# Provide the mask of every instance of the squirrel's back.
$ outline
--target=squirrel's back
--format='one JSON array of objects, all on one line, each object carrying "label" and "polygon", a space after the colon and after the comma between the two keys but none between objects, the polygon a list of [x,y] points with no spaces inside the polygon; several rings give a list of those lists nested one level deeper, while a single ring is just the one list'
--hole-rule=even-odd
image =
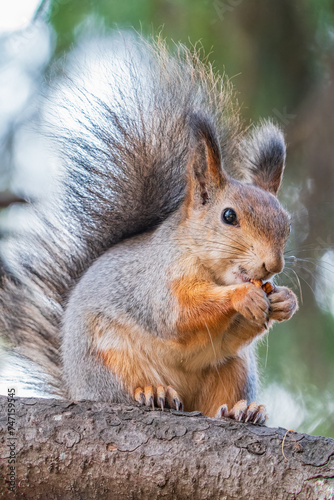
[{"label": "squirrel's back", "polygon": [[54,136],[62,165],[59,177],[58,189],[48,203],[40,203],[31,208],[31,228],[23,234],[14,236],[3,245],[2,257],[9,272],[0,290],[0,334],[12,343],[18,352],[45,367],[52,377],[55,385],[60,378],[59,331],[65,302],[71,289],[90,264],[108,248],[125,238],[155,227],[180,205],[184,197],[186,165],[190,159],[192,138],[191,119],[197,112],[208,118],[215,128],[221,145],[223,161],[227,168],[232,167],[237,154],[239,127],[230,87],[225,80],[217,78],[209,65],[202,63],[196,50],[191,51],[180,45],[175,45],[171,54],[161,40],[148,42],[137,36],[128,33],[92,42],[80,49],[73,59],[68,75],[61,78],[57,90],[51,91],[51,100],[58,104],[51,106],[50,135]]}]

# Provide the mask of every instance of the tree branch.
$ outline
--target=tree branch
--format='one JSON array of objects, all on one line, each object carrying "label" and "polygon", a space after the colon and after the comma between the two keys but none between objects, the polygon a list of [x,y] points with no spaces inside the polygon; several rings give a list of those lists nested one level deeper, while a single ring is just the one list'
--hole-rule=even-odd
[{"label": "tree branch", "polygon": [[10,192],[6,191],[4,192],[0,192],[0,208],[7,208],[10,204],[15,203],[26,203],[26,200]]},{"label": "tree branch", "polygon": [[[152,410],[147,408],[87,402],[73,403],[63,400],[23,398],[15,399],[13,408],[6,397],[0,397],[1,418],[0,439],[2,444],[0,474],[0,494],[3,498],[46,499],[146,499],[262,499],[333,499],[334,483],[334,439],[322,438],[257,425],[237,423],[228,419],[219,420],[205,417],[198,412],[188,413]],[[15,451],[15,472],[16,494],[8,492],[10,466],[8,462]]]}]

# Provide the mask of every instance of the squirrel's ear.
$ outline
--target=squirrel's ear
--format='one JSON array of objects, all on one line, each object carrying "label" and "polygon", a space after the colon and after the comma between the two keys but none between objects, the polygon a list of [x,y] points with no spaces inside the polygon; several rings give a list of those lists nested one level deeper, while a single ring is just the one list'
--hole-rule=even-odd
[{"label": "squirrel's ear", "polygon": [[253,184],[276,195],[280,186],[285,165],[286,147],[284,137],[280,129],[270,122],[265,122],[260,126],[255,128],[248,137],[241,142],[241,153],[242,157],[241,168],[241,173],[245,181]]},{"label": "squirrel's ear", "polygon": [[188,166],[188,191],[187,195],[189,200],[205,205],[216,191],[222,188],[226,182],[226,174],[222,171],[220,149],[218,140],[213,127],[207,118],[197,115],[193,115],[190,124],[194,134],[195,141],[194,154]]}]

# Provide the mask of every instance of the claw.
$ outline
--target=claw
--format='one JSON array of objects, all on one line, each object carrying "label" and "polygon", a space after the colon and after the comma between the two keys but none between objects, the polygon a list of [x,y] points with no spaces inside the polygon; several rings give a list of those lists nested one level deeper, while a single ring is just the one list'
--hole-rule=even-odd
[{"label": "claw", "polygon": [[145,393],[145,400],[146,406],[151,406],[153,410],[154,408],[154,395],[153,386],[146,386],[144,391]]},{"label": "claw", "polygon": [[247,409],[245,422],[252,421],[253,421],[254,417],[256,414],[258,410],[258,406],[257,404],[253,402],[254,403],[250,403]]},{"label": "claw", "polygon": [[183,411],[183,406],[182,402],[178,399],[173,399],[173,401],[175,405],[176,410],[179,411]]},{"label": "claw", "polygon": [[162,412],[164,410],[164,406],[165,400],[166,395],[164,387],[162,385],[158,385],[160,386],[157,386],[157,406],[161,408]]},{"label": "claw", "polygon": [[242,400],[238,402],[234,405],[234,406],[229,413],[229,416],[237,421],[243,421],[246,414],[247,406],[247,402],[246,400]]},{"label": "claw", "polygon": [[264,424],[267,418],[267,416],[266,410],[264,406],[264,405],[259,405],[258,408],[257,413],[253,421],[255,423]]},{"label": "claw", "polygon": [[166,406],[172,409],[176,409],[178,411],[184,411],[184,406],[177,392],[173,388],[169,386],[166,388],[160,384],[156,386],[148,385],[144,387],[144,391],[141,387],[136,388],[134,392],[134,398],[139,404],[148,406],[149,407],[155,408],[154,404],[163,411]]},{"label": "claw", "polygon": [[143,406],[145,403],[145,396],[144,392],[142,388],[138,387],[135,391],[134,398],[139,404]]},{"label": "claw", "polygon": [[220,406],[215,418],[228,417],[237,421],[242,422],[248,422],[255,423],[264,424],[267,418],[266,410],[264,405],[259,405],[254,402],[247,405],[247,401],[243,400],[239,400],[233,407],[229,412],[226,404]]},{"label": "claw", "polygon": [[216,416],[216,418],[228,417],[229,416],[229,412],[227,404],[226,404],[219,406]]},{"label": "claw", "polygon": [[166,394],[166,398],[170,408],[174,408],[178,411],[183,411],[184,406],[179,397],[176,391],[170,386],[168,386],[167,389]]}]

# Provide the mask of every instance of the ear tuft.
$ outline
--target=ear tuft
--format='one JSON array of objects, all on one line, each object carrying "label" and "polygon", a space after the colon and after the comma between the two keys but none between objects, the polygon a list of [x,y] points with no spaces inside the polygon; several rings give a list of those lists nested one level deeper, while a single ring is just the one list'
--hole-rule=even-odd
[{"label": "ear tuft", "polygon": [[198,201],[201,205],[206,205],[211,198],[225,185],[226,175],[222,170],[221,161],[221,155],[219,143],[214,127],[210,120],[205,116],[198,114],[193,114],[190,118],[189,123],[193,133],[194,139],[194,150],[192,158],[188,166],[189,181],[188,182],[188,200]]},{"label": "ear tuft", "polygon": [[190,125],[197,143],[197,147],[200,149],[204,148],[206,152],[206,160],[207,166],[213,175],[219,174],[221,169],[221,156],[219,144],[213,125],[208,118],[199,114],[193,114],[190,119]]},{"label": "ear tuft", "polygon": [[242,157],[241,172],[245,181],[252,183],[265,190],[267,190],[276,195],[280,186],[285,165],[286,147],[283,134],[280,129],[271,122],[269,120],[253,130],[250,135],[243,140],[241,144],[241,153]]}]

